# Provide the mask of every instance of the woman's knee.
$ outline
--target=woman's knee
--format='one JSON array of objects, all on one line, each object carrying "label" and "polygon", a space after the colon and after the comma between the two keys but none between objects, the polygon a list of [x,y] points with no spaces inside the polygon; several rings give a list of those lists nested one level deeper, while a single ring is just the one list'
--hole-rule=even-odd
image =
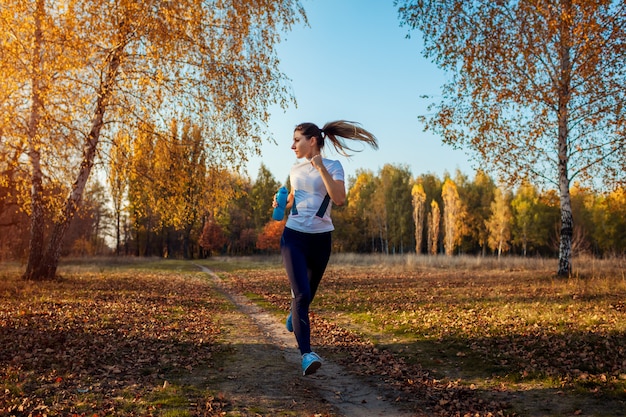
[{"label": "woman's knee", "polygon": [[295,294],[294,299],[295,305],[298,310],[303,307],[307,309],[311,301],[311,296],[310,292],[305,292],[307,293],[301,293]]}]

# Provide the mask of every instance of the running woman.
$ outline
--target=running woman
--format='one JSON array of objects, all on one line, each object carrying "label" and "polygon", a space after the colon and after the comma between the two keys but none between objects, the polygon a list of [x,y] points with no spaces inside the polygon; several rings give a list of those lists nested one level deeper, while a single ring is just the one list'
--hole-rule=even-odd
[{"label": "running woman", "polygon": [[[374,135],[360,127],[358,123],[340,120],[327,123],[321,129],[313,123],[302,123],[294,129],[292,148],[297,158],[305,161],[296,164],[291,168],[290,177],[291,190],[288,197],[287,209],[290,211],[280,243],[282,258],[290,283],[292,296],[291,309],[286,321],[287,330],[294,332],[302,358],[302,367],[303,375],[312,375],[322,366],[322,359],[311,350],[309,312],[309,307],[315,295],[329,260],[331,251],[331,233],[334,229],[331,217],[331,202],[339,206],[344,204],[346,195],[343,167],[339,161],[322,158],[321,153],[325,144],[325,140],[329,140],[337,152],[349,158],[347,151],[353,150],[345,144],[345,139],[364,142],[378,150],[378,142]],[[275,198],[272,206],[278,206]]]}]

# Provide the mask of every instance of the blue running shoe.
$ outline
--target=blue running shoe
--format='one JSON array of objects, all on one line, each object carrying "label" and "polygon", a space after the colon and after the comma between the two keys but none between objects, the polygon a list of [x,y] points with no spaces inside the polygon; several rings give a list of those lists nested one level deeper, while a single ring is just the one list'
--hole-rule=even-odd
[{"label": "blue running shoe", "polygon": [[292,315],[290,310],[290,312],[285,323],[286,328],[289,332],[293,332]]},{"label": "blue running shoe", "polygon": [[313,352],[303,354],[302,359],[302,367],[304,376],[313,374],[321,367],[322,363],[322,359],[314,352]]}]

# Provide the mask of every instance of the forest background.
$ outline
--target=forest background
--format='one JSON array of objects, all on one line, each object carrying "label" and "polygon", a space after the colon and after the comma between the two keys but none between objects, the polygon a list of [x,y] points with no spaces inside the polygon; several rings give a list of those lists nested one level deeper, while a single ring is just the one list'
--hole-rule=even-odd
[{"label": "forest background", "polygon": [[[234,171],[207,172],[201,134],[191,126],[174,123],[168,135],[139,135],[129,143],[130,152],[114,152],[118,159],[111,159],[105,183],[93,178],[86,191],[84,202],[70,228],[62,250],[63,256],[110,255],[202,258],[214,255],[243,255],[277,253],[284,222],[273,221],[271,202],[276,191],[283,183],[272,176],[268,168],[262,164],[255,181]],[[336,252],[399,254],[403,253],[544,256],[558,256],[559,210],[558,196],[554,190],[542,191],[528,182],[514,189],[499,187],[489,175],[479,170],[471,178],[460,171],[440,177],[433,174],[413,175],[407,166],[388,164],[378,171],[358,170],[356,178],[349,177],[347,205],[333,208],[335,228],[333,247]],[[576,184],[572,189],[573,212],[576,219],[573,243],[574,254],[606,257],[623,256],[626,250],[626,193],[622,187],[602,194]],[[2,259],[25,259],[28,247],[29,216],[5,201],[0,224],[0,252]],[[219,205],[216,193],[229,193],[230,197]],[[16,191],[5,188],[2,195],[11,195]]]}]

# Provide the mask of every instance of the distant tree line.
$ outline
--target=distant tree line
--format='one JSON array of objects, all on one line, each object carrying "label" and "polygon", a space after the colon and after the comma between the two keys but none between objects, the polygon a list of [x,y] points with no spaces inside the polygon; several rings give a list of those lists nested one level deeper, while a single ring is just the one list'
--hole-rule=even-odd
[{"label": "distant tree line", "polygon": [[[524,256],[557,256],[559,249],[560,210],[558,193],[554,190],[542,191],[533,185],[525,183],[513,190],[499,187],[485,172],[478,170],[472,179],[457,170],[453,178],[448,173],[441,178],[431,174],[422,174],[413,179],[408,168],[403,166],[386,165],[376,175],[370,171],[360,171],[350,185],[347,206],[335,208],[334,217],[337,228],[334,238],[337,250],[352,252],[380,252],[389,254],[413,252],[424,254],[494,254],[499,256],[506,253]],[[623,255],[626,250],[626,195],[624,187],[600,194],[575,184],[571,189],[573,213],[576,221],[573,237],[573,249],[576,254],[589,254],[597,256]]]},{"label": "distant tree line", "polygon": [[[61,254],[75,256],[107,254],[188,258],[203,258],[214,254],[241,255],[277,252],[284,223],[271,220],[271,203],[273,196],[282,183],[276,180],[266,166],[262,164],[254,181],[231,170],[219,169],[209,163],[205,141],[200,129],[188,122],[172,122],[167,130],[145,125],[132,136],[117,137],[109,151],[106,170],[90,183],[81,206],[63,244]],[[377,173],[361,169],[347,182],[348,196],[346,205],[332,208],[336,229],[333,238],[335,252],[384,253],[453,254],[514,254],[524,256],[557,256],[559,246],[560,198],[555,190],[543,191],[527,182],[513,190],[501,188],[483,171],[477,171],[472,179],[457,170],[454,176],[446,174],[441,178],[433,174],[424,174],[414,177],[407,166],[388,164]],[[576,221],[573,236],[573,252],[604,256],[623,255],[626,250],[626,193],[623,187],[603,194],[574,184],[571,190],[573,214]],[[25,260],[28,251],[29,221],[28,206],[17,197],[25,180],[13,172],[0,186],[0,258]],[[46,233],[50,232],[55,209],[49,205],[46,214]]]}]

